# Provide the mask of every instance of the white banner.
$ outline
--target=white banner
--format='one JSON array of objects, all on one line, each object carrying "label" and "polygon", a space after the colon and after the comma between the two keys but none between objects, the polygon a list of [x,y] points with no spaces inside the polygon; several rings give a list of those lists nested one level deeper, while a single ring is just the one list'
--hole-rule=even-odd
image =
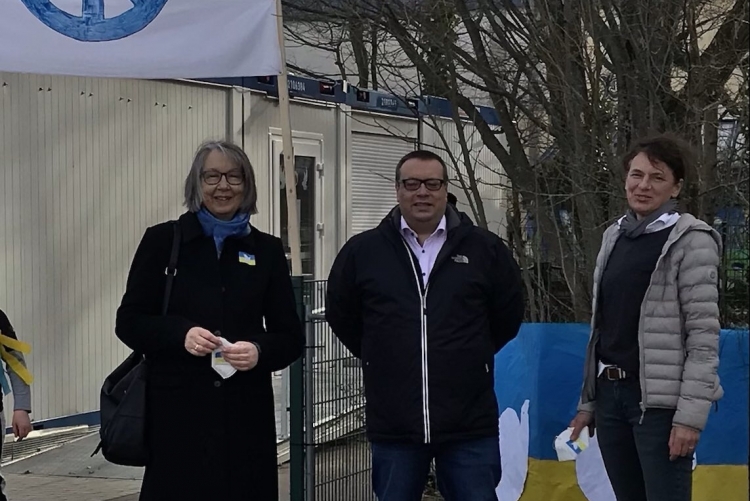
[{"label": "white banner", "polygon": [[281,71],[275,0],[0,0],[0,71],[102,77],[161,78],[197,78],[276,75]]}]

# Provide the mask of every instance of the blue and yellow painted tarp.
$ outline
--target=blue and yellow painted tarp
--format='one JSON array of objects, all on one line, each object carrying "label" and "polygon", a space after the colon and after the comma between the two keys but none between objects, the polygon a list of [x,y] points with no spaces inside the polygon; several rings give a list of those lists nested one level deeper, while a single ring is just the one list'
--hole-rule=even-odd
[{"label": "blue and yellow painted tarp", "polygon": [[[611,492],[605,472],[592,466],[592,471],[582,471],[581,459],[576,472],[576,462],[558,462],[553,445],[555,436],[565,429],[575,414],[582,381],[583,361],[589,330],[586,324],[524,324],[517,338],[507,345],[496,357],[496,392],[501,413],[512,408],[519,417],[519,427],[525,426],[523,408],[527,409],[528,432],[519,429],[519,436],[528,437],[528,464],[525,481],[519,488],[519,497],[506,495],[514,500],[579,501],[608,501],[607,488],[591,489],[591,480],[600,479]],[[694,501],[746,501],[748,497],[748,420],[749,364],[748,331],[721,331],[719,373],[725,394],[711,414],[696,451],[697,466],[694,472]],[[588,485],[585,496],[577,479],[588,477]]]}]

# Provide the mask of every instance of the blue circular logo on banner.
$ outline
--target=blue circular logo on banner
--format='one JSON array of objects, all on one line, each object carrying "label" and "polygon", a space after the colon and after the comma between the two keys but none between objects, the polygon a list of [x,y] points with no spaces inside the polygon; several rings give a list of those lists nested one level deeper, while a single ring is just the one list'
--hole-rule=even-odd
[{"label": "blue circular logo on banner", "polygon": [[47,26],[62,35],[84,42],[97,42],[117,40],[130,36],[140,31],[150,24],[159,14],[168,0],[130,0],[134,7],[119,15],[111,18],[105,18],[104,5],[104,0],[82,0],[82,16],[74,16],[60,9],[49,0],[21,0],[31,13]]}]

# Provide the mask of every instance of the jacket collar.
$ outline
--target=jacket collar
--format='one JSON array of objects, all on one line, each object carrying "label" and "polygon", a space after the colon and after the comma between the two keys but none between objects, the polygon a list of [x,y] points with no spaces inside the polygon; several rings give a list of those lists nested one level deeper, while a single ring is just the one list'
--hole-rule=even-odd
[{"label": "jacket collar", "polygon": [[[447,229],[447,219],[444,215],[440,221],[437,228],[433,233],[433,235],[446,233]],[[402,235],[413,234],[414,232],[409,226],[404,217],[402,215],[400,223],[400,228]]]},{"label": "jacket collar", "polygon": [[[462,218],[460,213],[450,205],[447,205],[445,214],[446,224],[446,231],[449,237],[453,231],[462,226],[469,227],[474,225],[468,217]],[[397,235],[401,235],[401,221],[402,215],[399,206],[395,206],[383,220],[379,226],[384,229],[389,227],[395,231]]]},{"label": "jacket collar", "polygon": [[[446,209],[445,217],[446,219],[446,240],[441,249],[437,257],[432,271],[437,271],[441,265],[447,258],[471,231],[474,226],[473,222],[466,216],[449,205]],[[397,205],[382,221],[378,227],[378,229],[392,245],[399,249],[404,249],[404,239],[401,230],[401,211]],[[408,267],[408,260],[404,260],[403,264]],[[405,257],[408,256],[408,253],[399,253]],[[407,252],[411,252],[407,246]]]},{"label": "jacket collar", "polygon": [[187,243],[205,236],[202,228],[196,214],[191,212],[186,212],[180,216],[178,222],[180,226],[182,234],[182,239],[183,243]]},{"label": "jacket collar", "polygon": [[[722,249],[722,244],[721,237],[717,231],[703,221],[696,218],[692,215],[684,212],[673,226],[669,236],[662,250],[662,255],[666,253],[671,247],[676,242],[685,234],[692,231],[701,231],[708,232],[717,243],[720,254]],[[605,251],[605,264],[616,242],[621,235],[618,221],[607,230],[603,238],[603,244]]]}]

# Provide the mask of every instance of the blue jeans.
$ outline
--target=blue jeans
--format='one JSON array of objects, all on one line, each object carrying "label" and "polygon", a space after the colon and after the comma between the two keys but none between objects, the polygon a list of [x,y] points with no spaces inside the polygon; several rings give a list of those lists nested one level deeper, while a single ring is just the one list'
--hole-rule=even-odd
[{"label": "blue jeans", "polygon": [[676,411],[667,409],[647,409],[643,415],[639,405],[641,398],[640,384],[637,379],[614,381],[599,379],[597,383],[595,410],[596,432],[606,470],[618,501],[690,501],[692,489],[692,456],[682,457],[670,462],[668,444],[672,428],[672,420]]},{"label": "blue jeans", "polygon": [[373,465],[373,485],[378,501],[421,501],[432,461],[435,460],[438,489],[446,501],[497,501],[495,490],[501,479],[501,467],[498,438],[489,438],[456,442],[439,445],[423,444],[408,444],[372,443]]}]

